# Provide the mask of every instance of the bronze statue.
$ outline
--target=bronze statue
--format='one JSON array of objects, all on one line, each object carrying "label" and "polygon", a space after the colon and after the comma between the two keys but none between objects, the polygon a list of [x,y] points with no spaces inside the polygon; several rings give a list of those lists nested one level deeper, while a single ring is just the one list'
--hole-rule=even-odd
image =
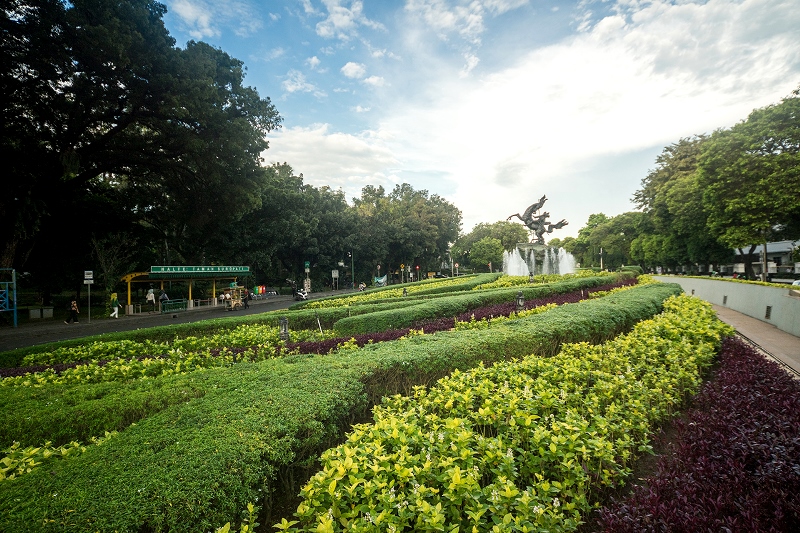
[{"label": "bronze statue", "polygon": [[542,207],[547,200],[546,195],[543,195],[538,201],[527,208],[523,215],[513,214],[506,219],[509,220],[515,216],[521,220],[529,230],[536,234],[536,239],[532,242],[544,245],[544,233],[551,233],[553,230],[562,228],[569,223],[564,219],[555,224],[550,224],[547,219],[551,215],[547,212],[537,215],[536,214]]}]

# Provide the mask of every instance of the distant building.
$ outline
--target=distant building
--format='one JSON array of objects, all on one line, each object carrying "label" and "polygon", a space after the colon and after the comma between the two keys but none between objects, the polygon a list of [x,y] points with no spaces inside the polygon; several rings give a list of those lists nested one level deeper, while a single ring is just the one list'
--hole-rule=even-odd
[{"label": "distant building", "polygon": [[[774,275],[800,273],[796,267],[800,263],[796,264],[792,258],[793,252],[798,246],[799,242],[786,240],[766,243],[767,261],[768,274]],[[744,273],[746,256],[750,249],[750,246],[739,248],[734,251],[736,255],[733,265],[727,265],[722,268],[722,272],[729,273]],[[754,273],[758,276],[762,271],[762,256],[765,245],[757,245],[753,251],[753,260],[752,264]]]}]

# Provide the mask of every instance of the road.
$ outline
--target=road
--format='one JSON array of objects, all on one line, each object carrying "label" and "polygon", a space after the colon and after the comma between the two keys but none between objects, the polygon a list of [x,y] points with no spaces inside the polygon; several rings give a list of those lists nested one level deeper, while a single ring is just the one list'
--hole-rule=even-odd
[{"label": "road", "polygon": [[[46,343],[114,332],[127,331],[165,325],[188,323],[215,318],[250,315],[287,308],[295,302],[291,296],[271,296],[265,299],[251,301],[249,309],[243,309],[231,312],[225,311],[223,306],[204,306],[176,313],[164,314],[146,312],[133,315],[121,315],[119,319],[111,319],[106,316],[92,317],[90,322],[84,312],[80,316],[80,321],[76,324],[66,324],[60,319],[47,319],[31,320],[15,328],[7,326],[0,329],[0,351],[32,346]],[[337,294],[345,294],[352,291],[311,293],[310,299]]]}]

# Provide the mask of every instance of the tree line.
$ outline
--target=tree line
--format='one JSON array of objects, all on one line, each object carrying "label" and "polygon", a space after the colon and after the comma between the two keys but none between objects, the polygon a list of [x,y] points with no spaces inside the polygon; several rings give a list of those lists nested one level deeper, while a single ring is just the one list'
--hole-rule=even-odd
[{"label": "tree line", "polygon": [[243,264],[251,266],[256,276],[249,283],[273,284],[303,275],[305,261],[310,261],[315,283],[325,283],[339,263],[347,263],[342,275],[367,280],[379,263],[384,273],[404,262],[434,268],[460,230],[461,212],[440,197],[402,183],[390,192],[369,186],[350,206],[340,191],[306,185],[287,163],[265,166],[262,155],[268,148],[266,134],[281,126],[282,119],[272,102],[244,83],[245,64],[207,43],[191,41],[179,48],[163,24],[166,6],[151,0],[14,0],[4,3],[0,20],[0,90],[4,96],[0,105],[0,154],[5,164],[4,194],[0,195],[0,267],[15,269],[44,296],[66,289],[81,291],[82,270],[96,270],[109,292],[126,272],[148,270],[151,265]]}]

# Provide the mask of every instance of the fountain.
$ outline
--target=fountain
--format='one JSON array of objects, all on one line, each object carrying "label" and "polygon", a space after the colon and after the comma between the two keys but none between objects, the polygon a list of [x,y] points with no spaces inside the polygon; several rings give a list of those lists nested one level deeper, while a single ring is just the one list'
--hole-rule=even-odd
[{"label": "fountain", "polygon": [[515,250],[503,252],[503,272],[508,275],[517,276],[524,276],[546,274],[560,274],[573,273],[575,269],[575,260],[573,256],[562,248],[542,246],[534,243],[518,243]]},{"label": "fountain", "polygon": [[555,229],[559,229],[568,224],[565,219],[555,224],[548,223],[549,212],[536,215],[547,200],[546,196],[542,196],[538,201],[527,208],[523,215],[515,214],[509,216],[507,220],[515,216],[521,220],[537,237],[530,243],[518,243],[515,250],[504,252],[503,261],[503,270],[505,274],[518,276],[546,274],[564,274],[574,272],[575,264],[574,257],[563,249],[545,246],[543,233],[550,233]]}]

